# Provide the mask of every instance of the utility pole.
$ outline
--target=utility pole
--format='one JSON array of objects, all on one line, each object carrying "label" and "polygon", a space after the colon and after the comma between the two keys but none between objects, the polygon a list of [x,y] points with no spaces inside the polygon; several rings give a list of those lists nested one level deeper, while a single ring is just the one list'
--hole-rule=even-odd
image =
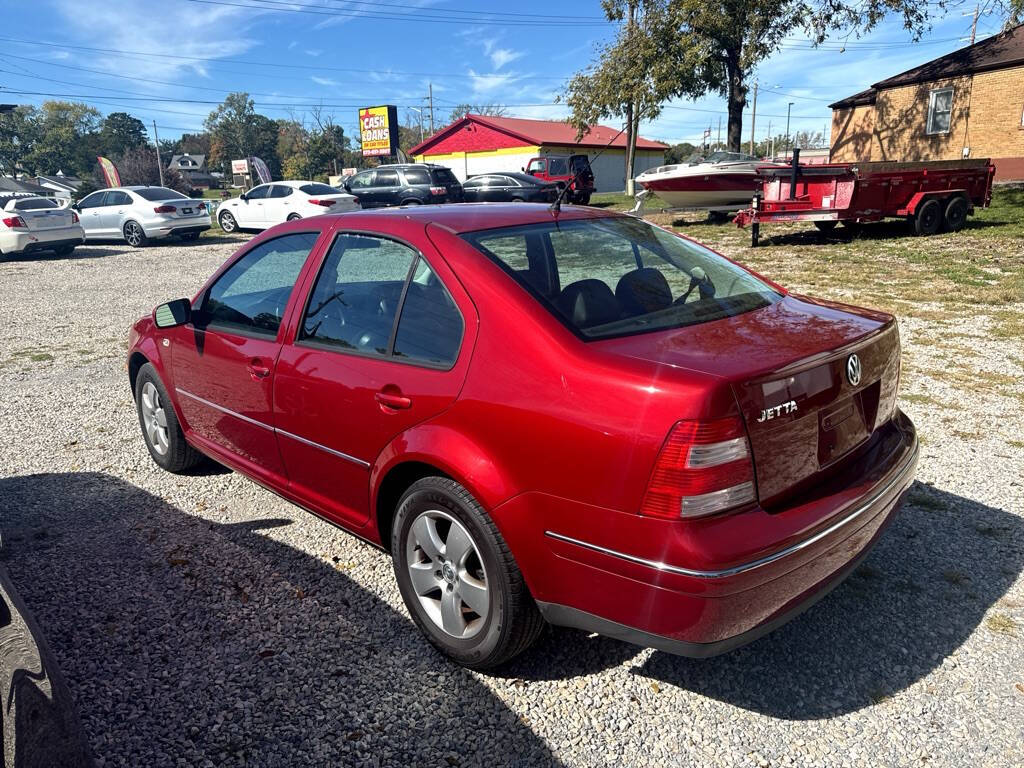
[{"label": "utility pole", "polygon": [[430,130],[432,136],[435,132],[434,125],[434,112],[432,94],[432,83],[428,83],[429,114],[430,116],[429,118]]},{"label": "utility pole", "polygon": [[718,124],[716,146],[716,150],[721,148],[721,115],[718,115]]},{"label": "utility pole", "polygon": [[791,108],[794,103],[789,101],[787,109],[786,136],[786,144],[787,160],[790,147],[790,122]]},{"label": "utility pole", "polygon": [[[978,18],[979,18],[980,4],[976,4],[973,14],[967,13],[962,13],[961,16],[973,15],[972,25],[969,40],[969,44],[972,45],[975,43],[976,34]],[[966,38],[960,38],[961,42]]]},{"label": "utility pole", "polygon": [[754,150],[753,151],[754,144],[754,134],[756,122],[756,112],[758,89],[758,82],[755,81],[752,109],[751,124],[751,130],[749,154],[753,156]]},{"label": "utility pole", "polygon": [[162,168],[162,161],[160,155],[159,142],[156,123],[154,118],[153,122],[154,138],[160,185],[162,188],[164,185],[164,180]]},{"label": "utility pole", "polygon": [[774,155],[774,138],[772,132],[772,122],[770,119],[769,124],[766,145],[766,150],[768,150],[769,160],[772,160]]}]

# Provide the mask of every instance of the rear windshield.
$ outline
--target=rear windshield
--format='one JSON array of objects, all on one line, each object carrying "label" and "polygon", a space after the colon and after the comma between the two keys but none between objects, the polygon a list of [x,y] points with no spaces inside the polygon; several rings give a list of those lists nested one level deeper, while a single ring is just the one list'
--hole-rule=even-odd
[{"label": "rear windshield", "polygon": [[706,248],[630,216],[545,223],[462,234],[463,238],[509,273],[559,319],[585,339],[609,338],[710,322],[764,307],[779,300],[781,295],[749,272]]},{"label": "rear windshield", "polygon": [[412,185],[431,185],[431,177],[426,168],[405,168],[403,171],[407,184]]},{"label": "rear windshield", "polygon": [[446,168],[436,168],[432,170],[433,177],[436,183],[448,185],[449,184],[457,184],[458,180],[450,169]]},{"label": "rear windshield", "polygon": [[326,184],[313,182],[299,187],[301,191],[309,195],[330,195],[341,194],[342,191]]},{"label": "rear windshield", "polygon": [[46,198],[27,198],[17,202],[14,207],[18,210],[29,210],[52,209],[59,208],[58,204],[54,201]]},{"label": "rear windshield", "polygon": [[581,171],[590,169],[589,159],[585,156],[577,155],[570,158],[570,165],[574,173],[578,173]]},{"label": "rear windshield", "polygon": [[189,199],[188,197],[180,193],[170,189],[161,187],[147,187],[149,188],[131,190],[133,193],[148,201],[161,201],[166,200]]}]

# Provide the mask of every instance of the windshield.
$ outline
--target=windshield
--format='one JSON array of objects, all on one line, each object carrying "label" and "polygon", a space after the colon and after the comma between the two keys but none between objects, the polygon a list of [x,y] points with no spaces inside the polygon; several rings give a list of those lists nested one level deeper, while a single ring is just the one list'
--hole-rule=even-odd
[{"label": "windshield", "polygon": [[585,339],[598,339],[700,324],[761,308],[777,301],[782,296],[752,274],[706,248],[629,216],[536,224],[468,233],[461,237],[506,270],[560,320]]},{"label": "windshield", "polygon": [[160,187],[147,187],[147,188],[131,190],[135,194],[148,201],[155,201],[185,199],[190,199],[184,195],[171,189]]}]

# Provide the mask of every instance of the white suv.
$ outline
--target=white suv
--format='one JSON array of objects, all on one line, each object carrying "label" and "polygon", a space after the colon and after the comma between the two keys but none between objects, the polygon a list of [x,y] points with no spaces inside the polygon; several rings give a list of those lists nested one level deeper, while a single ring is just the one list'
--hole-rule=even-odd
[{"label": "white suv", "polygon": [[70,255],[84,240],[84,231],[75,212],[61,206],[51,199],[23,193],[0,193],[0,254],[7,255],[43,251],[52,251],[62,256]]},{"label": "white suv", "polygon": [[194,240],[212,225],[207,205],[204,201],[191,199],[180,193],[164,187],[132,186],[100,190],[87,196],[74,206],[78,212],[88,240],[122,239],[135,248],[144,246],[149,239],[177,236],[187,240]]}]

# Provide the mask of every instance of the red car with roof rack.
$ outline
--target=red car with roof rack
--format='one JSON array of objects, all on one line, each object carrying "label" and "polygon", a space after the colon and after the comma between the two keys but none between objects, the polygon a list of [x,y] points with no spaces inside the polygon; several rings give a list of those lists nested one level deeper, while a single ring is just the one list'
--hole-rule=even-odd
[{"label": "red car with roof rack", "polygon": [[467,667],[490,668],[527,649],[547,620],[682,654],[705,657],[747,643],[797,614],[841,581],[872,548],[913,480],[919,450],[914,427],[896,405],[901,351],[895,319],[886,314],[796,295],[690,240],[628,216],[589,208],[486,204],[324,215],[280,225],[245,244],[193,298],[168,302],[134,324],[127,366],[147,447],[158,465],[180,472],[207,455],[390,553],[400,591],[414,621],[437,647]]}]

